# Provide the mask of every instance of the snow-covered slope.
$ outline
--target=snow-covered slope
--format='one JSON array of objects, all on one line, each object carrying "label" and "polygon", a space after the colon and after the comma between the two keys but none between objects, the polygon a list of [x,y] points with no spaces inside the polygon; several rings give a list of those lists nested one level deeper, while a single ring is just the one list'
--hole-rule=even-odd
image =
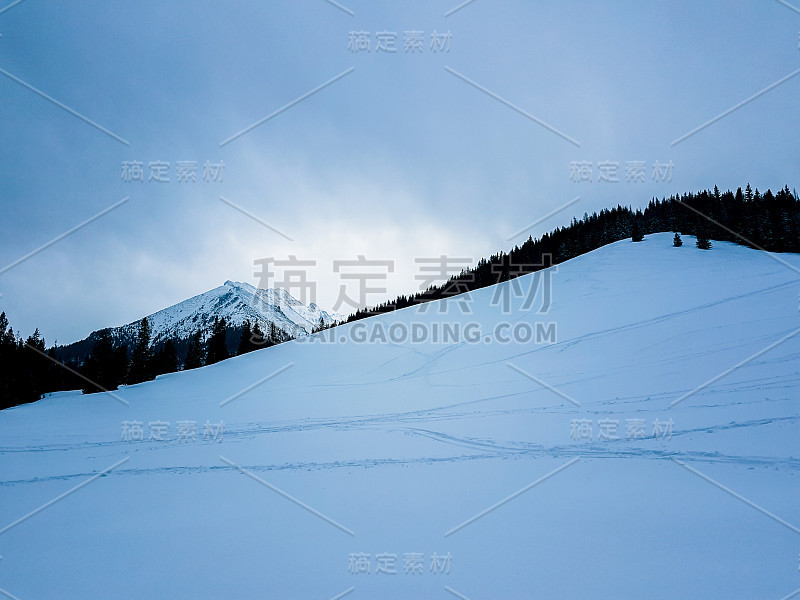
[{"label": "snow-covered slope", "polygon": [[[618,242],[564,264],[552,276],[553,301],[549,313],[514,292],[514,281],[472,293],[467,304],[450,301],[444,311],[413,308],[335,328],[326,341],[318,334],[189,372],[171,374],[109,394],[58,393],[37,403],[0,412],[0,589],[19,598],[437,598],[783,598],[800,588],[800,405],[800,317],[798,302],[800,257],[765,253],[725,243],[700,252],[688,235],[677,249],[666,234],[648,236],[643,243]],[[545,333],[556,323],[557,340],[504,340],[540,323]],[[144,440],[126,439],[140,422]],[[443,327],[462,332],[444,339]],[[502,291],[511,299],[504,312]]]},{"label": "snow-covered slope", "polygon": [[[282,289],[260,289],[246,283],[229,281],[223,285],[147,316],[152,329],[152,339],[155,344],[170,338],[185,339],[201,328],[209,330],[215,316],[225,318],[229,324],[240,325],[247,319],[253,324],[258,323],[262,331],[266,331],[271,323],[294,337],[305,335],[310,332],[322,322],[326,325],[345,318],[341,315],[326,312],[313,303],[307,306]],[[127,341],[135,338],[139,325],[138,321],[110,330],[115,339]]]}]

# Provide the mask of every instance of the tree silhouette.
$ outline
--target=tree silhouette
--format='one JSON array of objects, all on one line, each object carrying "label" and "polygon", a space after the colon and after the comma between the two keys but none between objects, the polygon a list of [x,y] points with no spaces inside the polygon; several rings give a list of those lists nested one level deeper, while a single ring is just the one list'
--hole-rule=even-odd
[{"label": "tree silhouette", "polygon": [[206,364],[208,365],[217,363],[230,357],[227,347],[226,340],[226,329],[227,325],[224,317],[215,317],[212,327],[212,330],[207,343],[207,353]]},{"label": "tree silhouette", "polygon": [[153,376],[177,371],[178,367],[177,348],[174,340],[168,339],[158,352],[153,356],[153,367],[152,372]]},{"label": "tree silhouette", "polygon": [[110,331],[106,328],[97,332],[92,349],[84,364],[83,373],[92,383],[84,382],[83,393],[91,393],[117,389],[119,384],[125,380],[128,359],[127,350],[124,346],[114,347]]},{"label": "tree silhouette", "polygon": [[249,320],[245,320],[242,326],[239,342],[236,354],[241,355],[255,350],[257,347],[253,342],[254,333]]},{"label": "tree silhouette", "polygon": [[708,238],[701,234],[698,234],[696,242],[696,247],[700,249],[707,250],[712,248],[712,244]]},{"label": "tree silhouette", "polygon": [[184,369],[188,370],[189,369],[199,368],[205,364],[205,354],[202,341],[203,333],[199,329],[191,338],[188,349]]},{"label": "tree silhouette", "polygon": [[642,233],[639,224],[638,212],[633,218],[632,233],[632,242],[639,242],[643,241],[644,237]]},{"label": "tree silhouette", "polygon": [[151,329],[147,318],[143,318],[140,322],[140,324],[137,336],[137,341],[132,354],[130,367],[127,380],[128,383],[133,384],[150,380],[155,377],[153,359],[153,353],[150,346],[151,338]]}]

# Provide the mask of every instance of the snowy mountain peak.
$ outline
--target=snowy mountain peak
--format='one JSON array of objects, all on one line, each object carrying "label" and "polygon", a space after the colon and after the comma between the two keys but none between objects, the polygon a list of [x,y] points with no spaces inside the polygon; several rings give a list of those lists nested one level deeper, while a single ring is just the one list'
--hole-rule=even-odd
[{"label": "snowy mountain peak", "polygon": [[[253,325],[258,324],[262,331],[268,331],[270,324],[294,337],[307,335],[321,323],[328,325],[345,319],[343,315],[322,310],[313,302],[307,306],[283,289],[269,289],[257,288],[248,283],[226,280],[223,285],[146,316],[150,324],[153,344],[157,344],[168,339],[186,339],[198,330],[209,331],[215,318],[224,318],[230,326],[239,326],[246,320]],[[126,325],[111,329],[112,338],[124,343],[130,343],[137,335],[140,319]]]}]

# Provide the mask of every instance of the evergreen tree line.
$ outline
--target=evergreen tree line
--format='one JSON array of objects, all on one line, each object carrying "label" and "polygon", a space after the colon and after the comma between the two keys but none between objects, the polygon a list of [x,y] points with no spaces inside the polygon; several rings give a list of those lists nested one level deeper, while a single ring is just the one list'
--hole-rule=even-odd
[{"label": "evergreen tree line", "polygon": [[720,192],[716,185],[713,191],[704,191],[651,200],[644,210],[618,206],[573,220],[570,225],[556,229],[535,240],[531,237],[521,245],[508,252],[500,252],[478,262],[474,268],[464,270],[439,286],[433,286],[416,294],[398,296],[395,300],[357,311],[348,317],[347,322],[479,289],[560,263],[614,242],[629,238],[640,242],[646,234],[672,231],[697,236],[699,248],[711,249],[710,239],[733,242],[774,252],[800,252],[800,199],[786,187],[774,194],[769,190],[762,194],[748,184],[744,190]]},{"label": "evergreen tree line", "polygon": [[[722,193],[717,189],[652,200],[643,211],[620,206],[588,215],[537,239],[530,237],[522,245],[480,260],[474,268],[463,271],[443,284],[412,295],[404,295],[370,309],[359,310],[348,318],[347,322],[482,288],[560,263],[613,242],[629,238],[639,242],[647,234],[672,231],[696,236],[698,248],[711,248],[710,239],[733,242],[776,252],[800,252],[800,199],[786,187],[774,194],[769,190],[762,194],[748,186]],[[109,328],[96,332],[86,359],[74,355],[60,356],[57,345],[48,349],[38,329],[25,340],[15,334],[3,312],[0,316],[0,409],[39,399],[46,392],[81,389],[86,393],[116,389],[122,383],[132,384],[152,379],[160,374],[212,364],[230,357],[289,340],[291,336],[272,325],[267,333],[247,322],[238,327],[228,323],[224,318],[216,318],[209,332],[197,331],[187,340],[170,340],[152,345],[150,324],[143,318],[133,347],[114,342]],[[676,234],[674,244],[681,245],[680,235]],[[327,328],[322,320],[315,331]]]},{"label": "evergreen tree line", "polygon": [[[251,325],[247,319],[240,327],[231,326],[225,317],[215,317],[207,336],[203,330],[196,331],[189,339],[185,359],[179,362],[175,340],[168,340],[156,348],[151,342],[151,329],[146,317],[141,321],[135,345],[127,362],[127,349],[122,345],[113,347],[109,330],[102,330],[84,364],[83,373],[92,383],[86,382],[82,388],[85,394],[101,391],[96,383],[108,390],[114,390],[122,383],[133,384],[151,380],[160,374],[197,368],[219,362],[228,358],[287,341],[292,338],[272,323],[267,333],[262,332],[258,324]],[[238,333],[238,341],[232,334]]]},{"label": "evergreen tree line", "polygon": [[[190,339],[185,362],[184,369],[191,369],[216,363],[231,357],[241,355],[258,349],[272,346],[293,339],[290,335],[272,323],[266,333],[262,331],[258,323],[252,324],[247,319],[239,328],[229,328],[225,319],[215,317],[209,337],[204,341],[202,331],[197,331]],[[233,340],[238,340],[235,344],[235,350],[232,344]]]},{"label": "evergreen tree line", "polygon": [[39,399],[45,393],[67,388],[61,387],[72,381],[74,386],[73,374],[53,362],[54,349],[47,350],[44,338],[40,334],[38,328],[26,340],[16,334],[10,325],[4,311],[0,316],[0,409]]},{"label": "evergreen tree line", "polygon": [[[202,330],[196,331],[187,341],[167,340],[158,344],[152,344],[150,324],[146,318],[141,319],[133,348],[115,342],[110,329],[102,329],[92,336],[91,350],[82,362],[73,357],[61,358],[58,345],[48,348],[38,329],[25,340],[15,334],[4,312],[0,316],[0,409],[38,400],[43,394],[56,391],[81,389],[85,393],[115,390],[122,384],[134,384],[154,379],[157,375],[209,365],[231,357],[287,341],[292,337],[272,323],[265,334],[257,323],[252,326],[248,320],[240,326],[232,326],[223,318],[215,318],[208,335]],[[185,355],[180,357],[178,346],[185,346]]]}]

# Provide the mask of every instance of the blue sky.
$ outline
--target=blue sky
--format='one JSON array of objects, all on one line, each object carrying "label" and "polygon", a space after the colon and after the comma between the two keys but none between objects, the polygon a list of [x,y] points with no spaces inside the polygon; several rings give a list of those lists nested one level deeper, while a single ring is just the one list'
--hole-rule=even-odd
[{"label": "blue sky", "polygon": [[[120,325],[233,279],[256,284],[253,260],[267,257],[313,259],[318,304],[331,308],[342,282],[331,261],[356,258],[395,260],[385,296],[370,295],[370,303],[417,288],[415,258],[445,255],[477,259],[612,204],[644,206],[651,197],[711,187],[795,187],[800,164],[799,76],[792,77],[675,145],[675,140],[800,69],[800,12],[778,1],[537,2],[477,0],[448,15],[458,0],[392,1],[343,0],[343,10],[325,0],[237,2],[125,2],[25,0],[13,6],[6,0],[0,8],[0,256],[3,268],[125,198],[129,201],[0,275],[0,307],[26,336],[38,325],[49,343],[74,341],[101,327]],[[223,141],[341,74],[341,78],[225,145]],[[126,182],[121,177],[123,161],[142,161],[145,182]],[[370,34],[371,52],[352,52],[347,45],[354,30]],[[169,162],[169,182],[148,181],[150,162]],[[196,182],[177,182],[178,161],[197,162]],[[396,33],[396,53],[376,52],[378,32]],[[510,242],[508,237],[577,197],[581,199]],[[222,181],[202,181],[205,162],[225,164]],[[424,32],[422,52],[403,52],[408,31]],[[429,40],[434,31],[449,35],[449,52],[433,52]],[[645,181],[626,182],[626,164],[645,163]],[[592,181],[573,181],[573,165],[592,164]],[[219,200],[221,195],[287,236],[280,235]],[[601,164],[616,165],[619,182],[599,181]],[[653,178],[655,161],[673,166],[669,177]]]}]

